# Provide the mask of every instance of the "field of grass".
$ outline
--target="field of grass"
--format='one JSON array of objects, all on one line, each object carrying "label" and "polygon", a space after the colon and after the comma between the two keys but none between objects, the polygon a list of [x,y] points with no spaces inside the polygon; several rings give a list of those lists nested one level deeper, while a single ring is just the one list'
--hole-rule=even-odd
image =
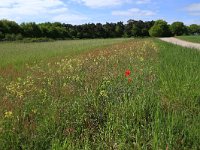
[{"label": "field of grass", "polygon": [[[200,89],[200,53],[194,50],[173,45],[154,39],[132,39],[106,46],[105,45],[91,48],[92,43],[96,43],[94,39],[83,44],[84,49],[77,49],[77,53],[73,55],[67,55],[71,53],[60,53],[59,59],[54,59],[53,55],[44,61],[38,61],[46,57],[43,51],[44,57],[40,57],[36,63],[27,65],[25,75],[10,79],[5,77],[5,72],[0,78],[0,149],[35,149],[39,150],[48,149],[60,150],[71,149],[138,149],[175,149],[200,149]],[[74,41],[74,49],[80,46]],[[41,48],[37,43],[33,48]],[[78,53],[83,50],[86,52]],[[90,50],[86,51],[88,46]],[[36,58],[36,52],[33,52]],[[31,60],[35,61],[33,56]]]},{"label": "field of grass", "polygon": [[131,39],[99,39],[95,40],[77,40],[59,41],[51,42],[31,43],[22,43],[10,42],[0,43],[0,69],[5,68],[9,66],[13,66],[14,68],[19,69],[26,64],[41,61],[39,60],[49,59],[53,57],[57,57],[65,55],[74,55],[100,47],[105,46],[129,40]]},{"label": "field of grass", "polygon": [[178,39],[179,37],[179,39],[187,41],[196,43],[200,43],[200,36],[177,36]]}]

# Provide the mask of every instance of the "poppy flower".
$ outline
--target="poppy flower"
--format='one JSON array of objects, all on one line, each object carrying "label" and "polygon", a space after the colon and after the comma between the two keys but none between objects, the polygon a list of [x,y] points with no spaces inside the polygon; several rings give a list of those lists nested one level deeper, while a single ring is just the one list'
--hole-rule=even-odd
[{"label": "poppy flower", "polygon": [[126,70],[125,73],[126,78],[127,77],[130,76],[131,72],[130,70]]}]

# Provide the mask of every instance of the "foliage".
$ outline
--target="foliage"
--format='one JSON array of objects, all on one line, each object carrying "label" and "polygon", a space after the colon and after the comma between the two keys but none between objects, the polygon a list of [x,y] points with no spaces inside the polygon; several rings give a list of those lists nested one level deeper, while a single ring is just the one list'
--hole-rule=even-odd
[{"label": "foliage", "polygon": [[200,36],[200,25],[194,24],[190,25],[188,28],[190,33],[194,35],[197,34],[199,34]]},{"label": "foliage", "polygon": [[[19,33],[25,38],[40,38],[61,39],[82,39],[87,38],[85,39],[100,38],[112,38],[128,36],[126,37],[136,36],[134,37],[143,36],[149,36],[148,31],[153,24],[153,21],[149,22],[147,22],[131,20],[128,21],[128,24],[124,24],[123,22],[112,23],[108,23],[104,24],[99,23],[93,24],[95,23],[91,23],[80,25],[76,25],[64,24],[57,22],[51,23],[49,22],[37,24],[33,22],[27,23],[23,23],[19,25],[13,21],[4,20],[0,20],[0,32],[3,34],[2,37],[5,37],[5,34],[19,34]],[[5,40],[9,39],[7,38],[8,39],[3,39]]]},{"label": "foliage", "polygon": [[170,30],[173,35],[177,36],[184,35],[182,34],[187,33],[187,29],[183,22],[175,22],[170,25]]},{"label": "foliage", "polygon": [[22,32],[23,36],[26,37],[33,37],[31,38],[41,37],[41,31],[37,24],[33,22],[29,23],[23,23],[21,24]]},{"label": "foliage", "polygon": [[0,31],[4,34],[16,34],[21,33],[21,28],[16,22],[7,20],[0,20]]},{"label": "foliage", "polygon": [[23,38],[21,34],[5,34],[4,40],[9,41],[22,40]]},{"label": "foliage", "polygon": [[166,21],[162,20],[157,20],[154,24],[149,31],[150,36],[155,37],[165,37],[170,36],[170,32],[169,27]]},{"label": "foliage", "polygon": [[200,34],[200,29],[199,25],[194,24],[188,27],[187,27],[181,22],[175,22],[171,25],[169,31],[169,26],[166,21],[160,20],[156,21],[150,21],[134,20],[128,20],[126,24],[122,22],[100,24],[102,23],[88,23],[80,25],[74,25],[57,22],[51,23],[49,22],[36,24],[35,22],[23,23],[19,25],[16,22],[7,20],[0,20],[0,40],[16,40],[24,38],[33,38],[33,41],[37,41],[36,39],[37,37],[39,42],[41,38],[48,38],[48,40],[80,39],[108,38],[132,37],[143,37],[154,36],[158,37],[163,36],[179,35],[194,34]]},{"label": "foliage", "polygon": [[131,36],[136,37],[149,36],[149,32],[148,34],[149,29],[153,26],[154,22],[155,21],[150,21],[144,22],[140,20],[138,21],[133,20],[129,20],[127,24],[126,26],[125,24],[125,36],[128,37],[133,37]]},{"label": "foliage", "polygon": [[1,31],[0,34],[0,41],[4,39],[4,35]]}]

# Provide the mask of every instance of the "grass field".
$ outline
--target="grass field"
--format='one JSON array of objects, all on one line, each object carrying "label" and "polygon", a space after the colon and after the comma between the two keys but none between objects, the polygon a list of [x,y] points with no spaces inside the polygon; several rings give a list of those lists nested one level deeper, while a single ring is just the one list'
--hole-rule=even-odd
[{"label": "grass field", "polygon": [[57,57],[65,55],[69,55],[67,56],[74,55],[79,54],[79,53],[91,50],[99,47],[106,46],[124,41],[131,40],[129,39],[100,39],[96,40],[79,40],[59,41],[51,42],[31,43],[22,43],[10,42],[0,43],[0,69],[5,68],[9,66],[13,66],[14,68],[19,69],[25,65],[25,64],[29,63],[37,62],[41,60],[49,59],[53,57]]},{"label": "grass field", "polygon": [[[154,39],[138,39],[126,40],[114,39],[103,42],[94,40],[74,41],[68,47],[61,46],[61,51],[57,52],[55,48],[58,48],[60,44],[56,43],[39,43],[29,44],[33,47],[30,53],[24,53],[20,51],[21,45],[8,43],[3,45],[3,50],[9,63],[4,63],[4,68],[10,67],[8,64],[15,65],[22,61],[23,57],[32,59],[23,60],[22,64],[30,63],[22,68],[26,73],[8,79],[9,72],[0,72],[0,103],[1,107],[0,112],[0,149],[52,149],[56,150],[75,149],[145,149],[170,149],[200,149],[200,90],[200,53],[194,50],[173,45]],[[20,55],[18,60],[13,59],[14,53]],[[70,47],[74,47],[75,52],[69,51]],[[46,47],[44,52],[41,45],[46,45],[47,49]],[[41,55],[37,54],[37,50],[40,50]],[[65,43],[64,40],[61,45]]]},{"label": "grass field", "polygon": [[200,43],[200,36],[177,36],[177,38],[187,41],[196,43]]}]

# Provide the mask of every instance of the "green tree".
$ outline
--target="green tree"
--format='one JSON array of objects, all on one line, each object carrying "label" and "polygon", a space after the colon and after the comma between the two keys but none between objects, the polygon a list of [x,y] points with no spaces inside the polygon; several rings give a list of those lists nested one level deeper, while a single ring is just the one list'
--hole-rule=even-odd
[{"label": "green tree", "polygon": [[141,36],[141,31],[140,27],[135,24],[134,23],[131,30],[132,36],[136,37]]},{"label": "green tree", "polygon": [[115,29],[115,33],[116,37],[122,37],[124,33],[124,26],[123,22],[118,22],[116,25]]},{"label": "green tree", "polygon": [[186,28],[186,27],[183,22],[175,22],[171,24],[170,29],[171,33],[174,35],[179,36],[185,34],[187,29]]},{"label": "green tree", "polygon": [[110,38],[108,37],[112,38],[116,37],[116,32],[115,31],[116,27],[116,23],[108,23],[107,21],[107,23],[103,25],[104,31],[105,29],[106,37],[106,38]]},{"label": "green tree", "polygon": [[196,24],[193,24],[188,27],[189,31],[189,33],[194,35],[195,34],[200,34],[200,26]]},{"label": "green tree", "polygon": [[38,25],[34,22],[29,22],[31,23],[22,23],[21,26],[23,33],[22,31],[23,36],[27,37],[38,38],[36,37],[41,37],[42,35],[42,33]]},{"label": "green tree", "polygon": [[0,30],[0,40],[3,40],[4,39],[4,35]]},{"label": "green tree", "polygon": [[101,23],[97,23],[96,26],[95,31],[96,37],[101,38],[107,37],[106,36],[106,34],[102,24]]},{"label": "green tree", "polygon": [[21,28],[20,27],[16,22],[7,20],[3,19],[5,20],[0,20],[0,31],[4,34],[17,34],[21,32]]},{"label": "green tree", "polygon": [[169,27],[166,21],[162,20],[157,20],[154,24],[149,31],[150,36],[155,37],[166,37],[171,35],[169,28]]}]

